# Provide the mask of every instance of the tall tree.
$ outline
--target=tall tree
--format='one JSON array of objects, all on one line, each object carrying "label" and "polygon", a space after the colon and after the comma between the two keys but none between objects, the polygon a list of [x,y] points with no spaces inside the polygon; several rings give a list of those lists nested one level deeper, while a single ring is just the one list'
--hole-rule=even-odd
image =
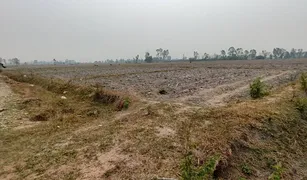
[{"label": "tall tree", "polygon": [[169,54],[169,50],[163,50],[162,55],[163,60],[167,59],[166,58]]},{"label": "tall tree", "polygon": [[283,59],[287,59],[291,58],[291,54],[287,51],[284,51],[283,54]]},{"label": "tall tree", "polygon": [[222,59],[225,59],[226,55],[226,51],[225,50],[221,50],[221,55]]},{"label": "tall tree", "polygon": [[151,63],[153,59],[152,56],[151,57],[149,52],[146,52],[145,55],[145,62],[150,63]]},{"label": "tall tree", "polygon": [[297,58],[302,58],[303,56],[303,49],[298,49],[297,52]]},{"label": "tall tree", "polygon": [[269,52],[265,51],[267,50],[262,50],[262,54],[265,59],[267,59],[269,55]]},{"label": "tall tree", "polygon": [[253,50],[250,50],[250,57],[251,59],[255,59],[257,55],[257,51],[255,49],[251,49]]},{"label": "tall tree", "polygon": [[20,64],[20,60],[17,58],[12,58],[11,61],[12,64],[19,65]]},{"label": "tall tree", "polygon": [[202,57],[202,59],[207,60],[209,58],[209,54],[205,53],[204,54]]},{"label": "tall tree", "polygon": [[228,50],[228,53],[229,57],[234,58],[237,54],[236,49],[234,47],[230,47]]},{"label": "tall tree", "polygon": [[163,49],[161,48],[157,49],[156,50],[157,53],[156,56],[159,60],[160,59],[162,58]]},{"label": "tall tree", "polygon": [[273,54],[275,59],[282,58],[283,50],[280,48],[274,48],[273,50]]},{"label": "tall tree", "polygon": [[196,51],[194,51],[194,60],[197,60],[199,55],[200,54]]},{"label": "tall tree", "polygon": [[245,59],[247,59],[249,55],[249,51],[247,49],[246,51],[245,49],[244,54]]},{"label": "tall tree", "polygon": [[240,59],[243,58],[244,54],[243,48],[238,48],[236,49],[237,55]]},{"label": "tall tree", "polygon": [[296,49],[292,48],[290,52],[291,58],[296,58],[296,53],[297,55]]},{"label": "tall tree", "polygon": [[138,63],[139,56],[138,54],[135,58],[136,63]]}]

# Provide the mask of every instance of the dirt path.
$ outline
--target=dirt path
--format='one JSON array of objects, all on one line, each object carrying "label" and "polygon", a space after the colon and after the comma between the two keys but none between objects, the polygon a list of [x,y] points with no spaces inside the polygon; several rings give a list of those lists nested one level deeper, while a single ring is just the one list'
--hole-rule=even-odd
[{"label": "dirt path", "polygon": [[23,110],[21,110],[18,106],[19,101],[20,103],[20,97],[12,91],[10,87],[5,81],[6,77],[2,75],[0,75],[0,129],[4,129],[11,128],[17,129],[25,127],[32,123],[28,120],[27,114],[28,113]]},{"label": "dirt path", "polygon": [[8,100],[12,93],[11,89],[9,87],[3,80],[4,77],[2,76],[0,76],[0,111],[4,109],[5,105],[5,102]]},{"label": "dirt path", "polygon": [[[183,102],[194,103],[206,106],[213,107],[223,106],[230,102],[229,101],[242,98],[248,96],[248,92],[249,84],[250,83],[252,79],[246,79],[248,80],[239,81],[232,83],[219,86],[215,88],[209,89],[207,89],[200,91],[194,95],[190,96],[187,96],[179,99],[179,102]],[[289,82],[293,77],[297,75],[298,72],[294,71],[284,71],[284,72],[277,74],[265,77],[264,76],[262,80],[265,82],[270,86],[275,86],[277,87],[286,82]]]},{"label": "dirt path", "polygon": [[0,127],[2,128],[6,127],[7,121],[6,114],[7,116],[7,111],[9,111],[9,107],[7,106],[7,102],[11,100],[10,99],[12,96],[12,92],[10,88],[4,81],[4,77],[0,75]]}]

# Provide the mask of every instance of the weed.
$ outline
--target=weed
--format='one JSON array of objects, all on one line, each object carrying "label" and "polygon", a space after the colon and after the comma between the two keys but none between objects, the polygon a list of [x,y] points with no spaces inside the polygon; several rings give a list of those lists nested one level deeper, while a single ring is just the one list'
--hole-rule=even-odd
[{"label": "weed", "polygon": [[209,159],[206,163],[200,166],[195,165],[194,160],[193,162],[194,159],[191,152],[185,156],[185,157],[181,165],[181,178],[184,180],[203,180],[212,179],[218,163],[220,158],[219,156],[214,156]]},{"label": "weed", "polygon": [[241,167],[242,172],[245,174],[250,176],[251,174],[252,176],[252,171],[250,167],[246,164],[243,164]]},{"label": "weed", "polygon": [[125,110],[129,108],[130,102],[131,102],[129,98],[125,98],[124,100],[119,100],[117,103],[116,107],[118,111],[120,111],[124,109],[125,109]]},{"label": "weed", "polygon": [[248,180],[246,178],[240,177],[239,180]]},{"label": "weed", "polygon": [[128,108],[130,104],[130,100],[131,99],[127,98],[124,100],[123,107],[124,109],[128,109]]},{"label": "weed", "polygon": [[281,180],[283,171],[281,164],[276,164],[278,165],[273,166],[274,172],[270,175],[268,179],[271,180]]},{"label": "weed", "polygon": [[307,117],[307,98],[298,98],[296,101],[296,109],[300,112],[301,116],[302,119],[306,119]]},{"label": "weed", "polygon": [[302,90],[307,94],[307,73],[302,73],[301,75],[300,82]]},{"label": "weed", "polygon": [[263,97],[267,95],[268,95],[267,87],[264,82],[263,83],[259,77],[255,79],[252,83],[251,85],[250,83],[250,96],[254,99],[262,98]]},{"label": "weed", "polygon": [[195,176],[193,166],[192,157],[192,153],[188,153],[184,158],[184,159],[181,165],[181,176],[183,180],[188,180]]}]

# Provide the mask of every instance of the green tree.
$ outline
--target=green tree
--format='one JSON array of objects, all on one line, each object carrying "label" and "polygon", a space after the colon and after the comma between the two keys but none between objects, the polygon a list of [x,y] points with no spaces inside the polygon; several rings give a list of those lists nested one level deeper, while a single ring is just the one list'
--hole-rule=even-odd
[{"label": "green tree", "polygon": [[244,54],[245,59],[247,59],[249,56],[249,52],[250,51],[246,50],[245,49]]},{"label": "green tree", "polygon": [[221,55],[222,59],[225,59],[226,55],[226,51],[225,50],[221,50]]},{"label": "green tree", "polygon": [[156,53],[156,57],[160,60],[162,58],[163,50],[162,48],[158,48],[160,49],[156,49],[157,55]]},{"label": "green tree", "polygon": [[236,57],[237,53],[236,49],[234,47],[230,47],[228,50],[228,54],[231,59],[234,59]]},{"label": "green tree", "polygon": [[138,63],[139,57],[139,56],[138,54],[135,58],[135,62]]},{"label": "green tree", "polygon": [[244,58],[244,53],[243,48],[238,48],[236,49],[237,55],[240,59],[242,59]]},{"label": "green tree", "polygon": [[291,58],[291,56],[289,52],[288,51],[284,51],[286,52],[283,52],[283,59],[287,59]]},{"label": "green tree", "polygon": [[12,58],[14,59],[10,59],[10,62],[15,65],[19,65],[20,64],[20,60],[17,58]]},{"label": "green tree", "polygon": [[297,54],[296,49],[292,48],[290,52],[291,59],[292,58],[296,58],[296,52]]},{"label": "green tree", "polygon": [[202,57],[202,59],[207,60],[209,58],[209,54],[205,53],[204,54]]},{"label": "green tree", "polygon": [[280,48],[274,48],[273,50],[273,54],[275,59],[278,59],[282,58],[283,50]]},{"label": "green tree", "polygon": [[149,52],[146,52],[145,55],[145,62],[148,63],[152,63],[153,60],[152,55],[151,57]]},{"label": "green tree", "polygon": [[195,50],[193,54],[194,56],[194,60],[197,60],[199,56],[199,53],[196,51]]},{"label": "green tree", "polygon": [[162,54],[162,58],[164,61],[169,54],[169,50],[163,50]]},{"label": "green tree", "polygon": [[297,52],[297,58],[302,58],[303,56],[303,49],[298,49]]},{"label": "green tree", "polygon": [[253,50],[250,50],[250,57],[251,59],[255,59],[257,55],[257,51],[255,49],[251,49]]}]

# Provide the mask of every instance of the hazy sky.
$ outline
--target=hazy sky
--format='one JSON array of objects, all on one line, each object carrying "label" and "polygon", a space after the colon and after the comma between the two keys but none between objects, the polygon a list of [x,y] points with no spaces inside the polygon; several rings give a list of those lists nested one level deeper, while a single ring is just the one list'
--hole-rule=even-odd
[{"label": "hazy sky", "polygon": [[248,49],[254,48],[259,51],[264,49],[271,50],[275,47],[282,47],[289,49],[293,47],[307,49],[307,0],[0,0],[0,57],[7,58],[17,57],[24,61],[62,59],[73,59],[81,61],[92,61],[109,59],[132,58],[139,53],[142,58],[147,50],[154,56],[157,48],[169,49],[171,57],[192,56],[194,49],[201,53],[220,53],[220,49],[227,49],[232,46]]}]

